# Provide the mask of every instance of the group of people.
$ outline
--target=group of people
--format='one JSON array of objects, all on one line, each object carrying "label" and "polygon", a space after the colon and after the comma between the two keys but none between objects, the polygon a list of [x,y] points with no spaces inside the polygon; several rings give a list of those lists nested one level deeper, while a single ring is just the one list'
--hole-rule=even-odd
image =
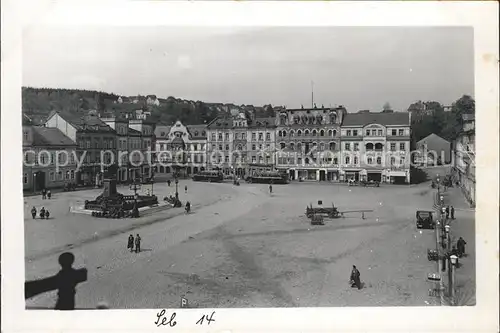
[{"label": "group of people", "polygon": [[131,233],[128,238],[128,241],[127,248],[131,250],[129,251],[132,252],[134,251],[134,244],[135,246],[135,252],[137,253],[141,251],[141,238],[139,234],[138,233],[134,239],[134,237]]},{"label": "group of people", "polygon": [[454,214],[455,214],[455,210],[453,206],[448,205],[448,206],[445,207],[446,219],[449,219],[451,214],[451,219],[453,220],[455,219]]},{"label": "group of people", "polygon": [[51,199],[51,193],[50,189],[48,190],[44,189],[43,188],[41,192],[42,196],[42,199]]},{"label": "group of people", "polygon": [[[50,214],[48,210],[46,210],[43,206],[40,210],[39,215],[41,219],[49,219]],[[34,205],[31,210],[32,218],[35,219],[36,219],[37,211],[36,207]]]}]

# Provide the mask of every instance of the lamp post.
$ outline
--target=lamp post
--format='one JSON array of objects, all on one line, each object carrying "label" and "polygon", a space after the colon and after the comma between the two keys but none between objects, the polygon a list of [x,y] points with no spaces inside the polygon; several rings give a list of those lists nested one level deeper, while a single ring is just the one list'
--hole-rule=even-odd
[{"label": "lamp post", "polygon": [[446,238],[447,248],[449,252],[451,250],[450,227],[449,225],[445,225],[445,230]]},{"label": "lamp post", "polygon": [[450,271],[450,277],[449,292],[451,299],[451,304],[455,306],[455,268],[458,262],[458,257],[454,254],[453,254],[449,257],[450,259],[450,268],[449,273]]},{"label": "lamp post", "polygon": [[177,174],[175,178],[175,182],[176,188],[175,197],[177,201],[179,200],[178,189],[178,182],[179,182],[177,178]]},{"label": "lamp post", "polygon": [[38,175],[35,173],[37,172],[33,173],[33,192],[36,193],[36,176]]}]

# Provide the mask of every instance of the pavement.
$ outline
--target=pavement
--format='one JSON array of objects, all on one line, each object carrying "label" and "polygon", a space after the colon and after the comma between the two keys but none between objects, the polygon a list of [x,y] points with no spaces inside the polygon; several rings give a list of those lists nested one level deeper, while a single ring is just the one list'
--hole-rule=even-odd
[{"label": "pavement", "polygon": [[[191,307],[279,307],[340,306],[415,306],[438,305],[436,298],[428,295],[430,283],[426,281],[427,274],[435,270],[435,263],[427,261],[427,249],[436,247],[434,233],[430,230],[417,230],[415,226],[415,211],[421,209],[432,210],[433,194],[428,183],[421,186],[382,186],[378,188],[292,184],[273,186],[273,194],[268,194],[268,185],[246,184],[237,187],[230,184],[194,183],[186,181],[194,205],[192,214],[161,215],[137,220],[94,219],[88,216],[59,215],[64,213],[63,201],[83,200],[96,194],[79,192],[78,198],[69,197],[51,206],[58,221],[43,221],[26,219],[26,276],[28,280],[54,275],[59,269],[57,258],[61,252],[70,250],[76,256],[75,267],[87,267],[89,280],[77,287],[76,308],[94,308],[101,301],[113,308],[179,308],[181,296],[187,298]],[[325,226],[311,226],[304,213],[306,205],[322,200],[324,206],[335,205],[342,211],[365,209],[374,210],[362,219],[359,213],[347,213],[345,218],[326,220]],[[55,291],[27,300],[27,307],[52,307],[55,302]],[[126,240],[129,233],[141,235],[143,251],[137,254],[126,250]],[[364,287],[360,290],[350,288],[348,281],[353,264],[359,269]],[[457,211],[457,221],[465,220],[466,211]],[[468,249],[474,248],[472,239],[466,238]],[[26,198],[28,215],[33,202]],[[462,274],[469,277],[464,263]],[[474,260],[472,255],[465,259]]]}]

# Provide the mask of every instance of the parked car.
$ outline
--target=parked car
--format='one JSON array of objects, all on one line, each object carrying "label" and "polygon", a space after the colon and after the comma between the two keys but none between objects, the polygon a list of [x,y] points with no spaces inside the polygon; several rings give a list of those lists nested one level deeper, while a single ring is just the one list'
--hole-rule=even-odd
[{"label": "parked car", "polygon": [[416,225],[417,229],[434,229],[435,227],[435,222],[433,219],[433,212],[431,211],[417,211],[416,214]]}]

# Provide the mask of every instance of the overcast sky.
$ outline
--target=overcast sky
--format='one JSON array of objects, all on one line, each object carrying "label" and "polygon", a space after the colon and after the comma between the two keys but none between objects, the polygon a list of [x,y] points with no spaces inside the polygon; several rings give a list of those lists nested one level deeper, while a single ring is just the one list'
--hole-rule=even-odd
[{"label": "overcast sky", "polygon": [[165,98],[169,96],[211,102],[261,105],[266,104],[285,105],[289,108],[311,105],[311,81],[314,81],[314,100],[318,106],[343,105],[352,113],[364,108],[379,112],[386,101],[396,110],[404,110],[415,100],[435,100],[447,105],[465,94],[474,95],[473,31],[469,28],[352,27],[302,28],[234,28],[154,27],[134,28],[114,27],[90,28],[65,27],[61,29],[36,28],[25,32],[23,42],[23,85],[38,87],[94,89],[123,95],[152,94]]}]

